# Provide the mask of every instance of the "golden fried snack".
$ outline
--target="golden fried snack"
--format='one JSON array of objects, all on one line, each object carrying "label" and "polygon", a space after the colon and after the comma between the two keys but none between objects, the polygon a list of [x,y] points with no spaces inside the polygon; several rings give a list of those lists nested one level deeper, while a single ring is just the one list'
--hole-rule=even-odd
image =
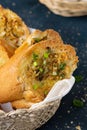
[{"label": "golden fried snack", "polygon": [[13,55],[15,50],[16,50],[16,48],[20,46],[28,36],[30,33],[28,28],[19,16],[15,13],[9,9],[6,9],[1,6],[0,7],[0,38],[3,38],[7,43],[4,45],[7,50],[9,54],[9,56],[12,56]]},{"label": "golden fried snack", "polygon": [[0,39],[0,67],[2,67],[9,59],[8,55],[4,47],[2,46],[3,40]]},{"label": "golden fried snack", "polygon": [[63,41],[60,35],[59,34],[59,33],[52,29],[48,29],[44,31],[36,30],[29,36],[25,42],[26,42],[30,45],[32,45],[41,41],[48,40],[55,40],[56,41],[57,40],[59,44],[63,43]]},{"label": "golden fried snack", "polygon": [[[60,44],[59,45],[58,41],[52,40],[46,40],[42,41],[37,44],[32,45],[31,47],[27,47],[17,52],[0,70],[0,101],[1,103],[6,102],[12,102],[13,107],[18,108],[26,108],[31,106],[31,104],[36,103],[41,101],[45,98],[47,94],[55,83],[59,80],[65,79],[66,78],[70,78],[76,68],[77,68],[78,58],[76,55],[75,49],[70,45]],[[18,104],[19,102],[19,106]]]},{"label": "golden fried snack", "polygon": [[38,30],[36,30],[28,36],[28,37],[21,46],[20,48],[16,49],[15,53],[16,53],[21,50],[23,49],[24,51],[24,47],[26,49],[28,47],[32,45],[41,42],[39,41],[50,40],[54,40],[58,42],[58,44],[63,44],[63,41],[60,35],[59,34],[59,33],[52,29],[48,29],[44,31]]}]

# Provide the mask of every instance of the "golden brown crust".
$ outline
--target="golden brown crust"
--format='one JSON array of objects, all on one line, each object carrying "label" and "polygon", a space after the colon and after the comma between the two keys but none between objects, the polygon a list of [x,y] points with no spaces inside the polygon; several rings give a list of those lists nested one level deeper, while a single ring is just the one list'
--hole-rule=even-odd
[{"label": "golden brown crust", "polygon": [[0,45],[3,46],[3,47],[8,55],[9,59],[10,58],[15,50],[16,49],[12,48],[9,44],[7,44],[6,40],[5,40],[2,38],[0,38]]},{"label": "golden brown crust", "polygon": [[0,67],[4,65],[9,59],[8,55],[5,49],[2,45],[4,41],[0,39]]},{"label": "golden brown crust", "polygon": [[59,33],[56,31],[52,29],[47,29],[43,32],[46,33],[47,33],[47,39],[50,40],[55,40],[56,41],[57,39],[58,43],[63,44],[63,41]]},{"label": "golden brown crust", "polygon": [[[7,45],[8,46],[5,46],[9,53],[11,53],[8,55],[13,55],[16,48],[21,45],[26,38],[27,38],[30,33],[28,28],[19,16],[15,13],[9,9],[6,9],[1,6],[0,7],[0,37],[4,39],[5,41],[6,39]],[[8,49],[9,47],[9,51]]]},{"label": "golden brown crust", "polygon": [[44,31],[36,30],[31,34],[25,42],[29,43],[28,44],[28,45],[32,45],[41,41],[48,40],[53,40],[58,41],[59,44],[62,44],[63,42],[63,41],[60,35],[59,34],[59,33],[52,29],[48,29]]},{"label": "golden brown crust", "polygon": [[21,50],[25,48],[26,50],[27,47],[32,45],[35,44],[39,43],[41,41],[47,40],[45,41],[50,40],[54,40],[58,42],[58,44],[63,44],[63,41],[61,37],[58,32],[52,29],[48,29],[44,31],[38,30],[36,30],[28,36],[28,37],[21,46],[20,48],[16,49],[15,53],[16,53]]},{"label": "golden brown crust", "polygon": [[[0,69],[0,100],[1,104],[3,102],[13,101],[23,99],[25,100],[25,102],[35,103],[40,101],[44,99],[47,90],[47,94],[48,92],[56,81],[61,80],[61,77],[60,75],[56,75],[55,78],[51,75],[53,71],[52,67],[52,64],[57,62],[59,66],[63,61],[65,68],[60,72],[64,72],[66,76],[62,77],[63,78],[70,78],[70,77],[75,69],[77,68],[78,56],[77,58],[75,50],[71,45],[59,44],[58,41],[52,40],[45,40],[43,41],[42,41],[37,44],[27,47],[21,50],[17,53],[6,63],[4,67]],[[51,66],[50,71],[45,74],[39,79],[38,74],[36,76],[36,73],[34,69],[36,69],[37,68],[33,66],[34,64],[33,54],[37,54],[39,57],[39,59],[37,61],[39,64],[40,65],[40,61],[43,66],[43,60],[42,60],[44,55],[48,48],[48,51],[50,48],[49,56],[45,55],[47,56],[44,58],[48,58],[47,63],[49,64],[45,65],[44,72],[46,67],[48,70]],[[13,105],[14,107],[18,108],[22,106],[23,108],[23,102],[22,105],[20,100],[20,105],[16,107],[16,103],[18,102],[15,102],[15,106]],[[36,88],[38,87],[34,85],[37,84],[38,86],[42,85],[43,86]],[[50,59],[49,57],[54,57]],[[36,62],[35,65],[36,67]],[[7,73],[2,73],[5,72]],[[4,81],[5,78],[5,83]],[[52,55],[51,53],[52,51]],[[47,78],[46,76],[47,74]],[[41,71],[42,73],[42,70]]]},{"label": "golden brown crust", "polygon": [[12,103],[12,107],[15,109],[26,108],[30,108],[34,103],[26,101],[25,99],[19,99],[21,100],[17,100],[10,103]]}]

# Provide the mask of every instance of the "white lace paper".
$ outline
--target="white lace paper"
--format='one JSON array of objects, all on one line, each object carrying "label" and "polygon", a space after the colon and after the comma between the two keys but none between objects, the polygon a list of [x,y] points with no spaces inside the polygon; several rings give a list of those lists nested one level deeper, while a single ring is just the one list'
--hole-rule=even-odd
[{"label": "white lace paper", "polygon": [[[54,86],[53,86],[51,90],[48,94],[47,96],[42,102],[34,104],[35,105],[32,105],[30,109],[35,108],[42,105],[42,104],[57,100],[58,99],[60,99],[61,100],[65,95],[69,93],[73,86],[75,82],[75,78],[73,76],[69,79],[66,79],[56,82]],[[12,111],[13,109],[10,102],[8,103],[1,104],[2,109],[6,112]]]},{"label": "white lace paper", "polygon": [[42,102],[38,103],[37,103],[31,106],[33,107],[30,108],[35,108],[42,105],[42,104],[57,100],[58,99],[60,99],[61,100],[65,95],[69,93],[73,86],[75,82],[75,78],[73,76],[69,79],[66,79],[56,82],[54,86],[53,86],[51,90],[48,94],[47,96]]}]

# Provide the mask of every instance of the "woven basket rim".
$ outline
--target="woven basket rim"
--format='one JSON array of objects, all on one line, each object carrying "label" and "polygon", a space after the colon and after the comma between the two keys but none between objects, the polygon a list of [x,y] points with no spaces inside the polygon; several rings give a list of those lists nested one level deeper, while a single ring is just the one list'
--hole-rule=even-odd
[{"label": "woven basket rim", "polygon": [[84,0],[80,1],[75,0],[77,1],[69,0],[52,0],[55,2],[59,2],[64,3],[62,2],[73,3],[87,3],[87,1],[82,1]]},{"label": "woven basket rim", "polygon": [[56,112],[60,105],[61,99],[57,99],[57,100],[47,103],[45,103],[38,107],[34,109],[18,109],[14,111],[12,111],[8,113],[6,113],[2,111],[0,113],[0,130],[35,130],[40,127],[48,121]]},{"label": "woven basket rim", "polygon": [[32,108],[28,108],[18,109],[8,112],[2,111],[4,110],[0,110],[0,116],[4,116],[2,115],[8,116],[9,115],[10,116],[15,114],[19,114],[25,112],[25,111],[30,113],[32,111],[36,111],[46,106],[47,104],[48,106],[52,103],[55,104],[55,102],[59,100],[60,102],[61,100],[62,99],[57,99],[57,100],[46,103],[44,103],[40,106],[35,107],[35,109],[31,107]]},{"label": "woven basket rim", "polygon": [[68,17],[76,16],[80,16],[87,15],[87,1],[81,0],[83,1],[79,1],[75,0],[77,1],[65,0],[48,0],[50,1],[46,0],[39,0],[39,1],[50,9],[50,11],[51,11],[56,14]]},{"label": "woven basket rim", "polygon": [[[65,0],[51,0],[53,2],[61,3],[74,4],[87,4],[87,1],[79,1],[75,0],[77,1]],[[45,2],[43,2],[44,0],[38,0],[43,3]],[[50,2],[50,0],[48,1]],[[48,0],[45,0],[46,1]]]}]

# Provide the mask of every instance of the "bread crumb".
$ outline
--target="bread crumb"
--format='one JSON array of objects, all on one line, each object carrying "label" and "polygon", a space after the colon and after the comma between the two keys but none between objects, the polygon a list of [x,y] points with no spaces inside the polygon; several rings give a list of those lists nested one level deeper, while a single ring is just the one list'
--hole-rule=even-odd
[{"label": "bread crumb", "polygon": [[81,35],[78,31],[77,35],[80,36]]},{"label": "bread crumb", "polygon": [[12,6],[16,6],[16,2],[15,4],[13,1]]},{"label": "bread crumb", "polygon": [[68,110],[67,113],[70,114],[70,110]]}]

